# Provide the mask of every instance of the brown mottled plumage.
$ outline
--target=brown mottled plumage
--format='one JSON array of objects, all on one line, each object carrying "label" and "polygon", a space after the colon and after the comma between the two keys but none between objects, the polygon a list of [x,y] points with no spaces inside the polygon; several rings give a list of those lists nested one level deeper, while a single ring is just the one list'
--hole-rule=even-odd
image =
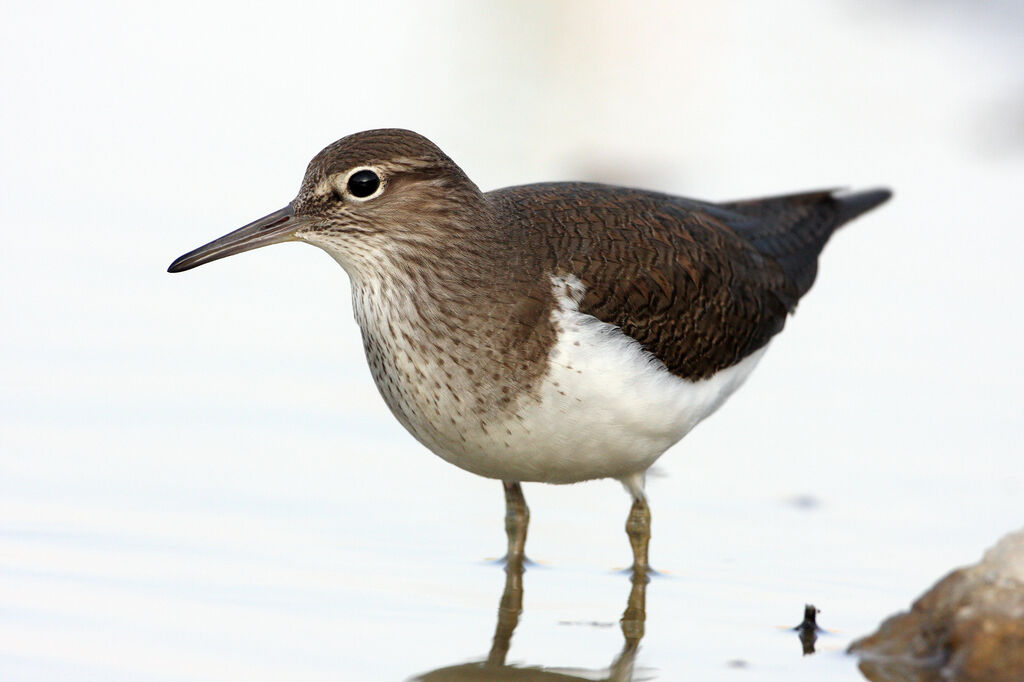
[{"label": "brown mottled plumage", "polygon": [[354,309],[376,385],[399,421],[434,453],[467,470],[504,481],[509,514],[509,557],[521,556],[527,523],[519,481],[571,482],[608,476],[620,479],[635,496],[628,529],[637,571],[646,568],[649,514],[642,490],[643,473],[663,452],[719,406],[740,385],[816,277],[818,255],[836,227],[887,200],[886,189],[847,195],[819,192],[718,204],[634,189],[582,183],[548,183],[481,192],[453,161],[427,139],[405,130],[374,130],[346,137],[324,149],[310,162],[297,197],[285,208],[179,258],[169,269],[175,272],[260,246],[290,240],[306,241],[328,251],[351,275]]},{"label": "brown mottled plumage", "polygon": [[497,190],[486,194],[524,244],[521,253],[540,258],[540,270],[574,272],[588,290],[579,310],[621,328],[677,375],[687,379],[706,378],[764,346],[783,327],[785,318],[813,282],[818,255],[831,233],[843,223],[889,198],[886,190],[840,197],[826,191],[718,205],[651,192],[583,183],[548,183]]}]

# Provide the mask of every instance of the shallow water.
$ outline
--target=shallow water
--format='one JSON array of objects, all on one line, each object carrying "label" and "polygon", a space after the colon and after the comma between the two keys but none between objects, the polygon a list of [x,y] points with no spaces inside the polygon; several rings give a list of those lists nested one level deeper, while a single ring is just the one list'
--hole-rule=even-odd
[{"label": "shallow water", "polygon": [[[402,679],[485,657],[491,646],[505,577],[502,568],[476,558],[477,549],[501,546],[499,523],[485,523],[496,532],[467,535],[444,529],[453,509],[424,510],[430,499],[409,501],[410,518],[388,518],[388,501],[374,506],[247,510],[242,499],[182,513],[182,501],[165,501],[171,512],[150,497],[150,504],[118,507],[107,501],[85,514],[83,500],[72,510],[29,503],[5,505],[3,543],[5,585],[2,630],[9,679],[65,679],[71,669],[81,679]],[[849,639],[846,633],[822,636],[816,656],[802,657],[796,635],[780,628],[797,622],[803,600],[814,594],[826,599],[822,621],[871,617],[852,609],[840,614],[843,601],[872,589],[843,586],[841,598],[816,583],[797,585],[783,576],[743,575],[729,560],[689,562],[648,585],[646,631],[637,660],[637,680],[740,668],[771,680],[774,669],[811,678],[853,672],[839,652]],[[589,553],[581,535],[577,561],[531,567],[524,576],[525,606],[506,660],[517,666],[545,666],[582,675],[604,671],[624,647],[619,621],[630,591],[630,580]],[[623,537],[621,545],[597,542],[609,554],[628,555]],[[54,520],[75,514],[74,527],[53,531]],[[572,551],[572,543],[559,542],[563,555]],[[543,552],[543,532],[533,552]]]},{"label": "shallow water", "polygon": [[[647,482],[653,517],[652,564],[663,573],[646,587],[644,631],[632,663],[634,680],[858,680],[857,663],[843,653],[848,643],[1022,523],[1020,261],[1022,238],[1017,197],[1024,182],[1021,91],[1024,57],[1019,3],[792,2],[630,3],[628,16],[620,3],[314,3],[293,9],[222,4],[157,16],[140,4],[35,4],[11,8],[0,29],[4,91],[1,219],[8,240],[0,254],[0,358],[0,679],[30,682],[110,680],[438,680],[441,671],[503,657],[494,642],[507,573],[489,560],[504,551],[502,486],[450,468],[401,431],[373,389],[349,306],[346,276],[328,257],[300,245],[278,246],[173,276],[163,272],[172,257],[288,202],[310,155],[343,133],[383,125],[410,126],[436,139],[484,188],[557,178],[615,181],[714,199],[848,184],[893,186],[895,200],[839,233],[823,255],[818,282],[742,390],[659,462]],[[617,483],[604,481],[565,487],[524,485],[532,515],[521,613],[504,655],[509,679],[605,679],[627,644],[619,622],[630,601],[627,496]],[[807,602],[819,607],[823,632],[809,656],[793,631]],[[354,55],[373,55],[377,78],[353,78]]]}]

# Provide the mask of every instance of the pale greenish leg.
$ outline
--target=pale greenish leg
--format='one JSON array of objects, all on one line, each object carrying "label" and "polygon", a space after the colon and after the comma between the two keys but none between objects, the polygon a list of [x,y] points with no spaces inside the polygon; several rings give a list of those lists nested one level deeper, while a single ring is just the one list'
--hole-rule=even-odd
[{"label": "pale greenish leg", "polygon": [[611,666],[609,680],[618,681],[633,680],[633,666],[637,650],[645,632],[646,608],[646,590],[651,570],[649,566],[648,553],[650,538],[651,514],[643,490],[643,477],[640,475],[623,481],[633,497],[633,503],[626,524],[626,531],[629,538],[634,557],[631,579],[631,589],[626,608],[620,622],[625,643],[621,653]]},{"label": "pale greenish leg", "polygon": [[529,511],[519,482],[505,482],[503,484],[505,494],[506,508],[505,526],[508,542],[508,547],[505,560],[510,563],[514,560],[521,562],[525,556],[525,545],[529,520]]},{"label": "pale greenish leg", "polygon": [[643,573],[646,580],[646,573],[649,567],[648,550],[650,540],[651,512],[644,496],[641,494],[635,497],[625,527],[633,552],[633,574]]}]

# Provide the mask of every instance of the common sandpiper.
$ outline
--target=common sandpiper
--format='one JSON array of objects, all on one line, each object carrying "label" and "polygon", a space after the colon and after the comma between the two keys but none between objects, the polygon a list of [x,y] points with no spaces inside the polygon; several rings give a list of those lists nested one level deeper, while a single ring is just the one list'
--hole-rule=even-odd
[{"label": "common sandpiper", "polygon": [[327,251],[351,278],[354,312],[375,383],[397,420],[432,452],[465,470],[504,482],[509,560],[522,560],[529,516],[520,482],[570,483],[603,478],[619,479],[633,498],[626,526],[632,548],[634,573],[647,571],[651,516],[644,492],[644,474],[653,463],[739,388],[815,280],[819,253],[837,227],[888,200],[891,192],[882,189],[853,193],[819,191],[716,204],[639,189],[578,182],[541,183],[482,192],[449,157],[425,137],[408,130],[382,129],[350,135],[323,149],[309,164],[296,198],[283,208],[178,258],[168,269],[176,273],[224,257],[278,242],[303,241]]}]

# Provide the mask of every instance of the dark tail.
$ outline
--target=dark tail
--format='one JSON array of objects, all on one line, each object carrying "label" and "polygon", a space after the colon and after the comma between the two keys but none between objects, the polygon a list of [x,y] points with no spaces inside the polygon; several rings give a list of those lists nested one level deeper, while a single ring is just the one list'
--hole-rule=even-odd
[{"label": "dark tail", "polygon": [[724,208],[748,218],[730,226],[758,250],[779,263],[795,291],[786,304],[791,309],[810,288],[816,276],[818,256],[831,235],[840,226],[888,200],[892,193],[886,189],[875,189],[854,193],[849,193],[830,190],[719,204]]},{"label": "dark tail", "polygon": [[885,187],[852,193],[834,193],[832,199],[839,206],[837,227],[886,202],[892,197],[892,192]]}]

